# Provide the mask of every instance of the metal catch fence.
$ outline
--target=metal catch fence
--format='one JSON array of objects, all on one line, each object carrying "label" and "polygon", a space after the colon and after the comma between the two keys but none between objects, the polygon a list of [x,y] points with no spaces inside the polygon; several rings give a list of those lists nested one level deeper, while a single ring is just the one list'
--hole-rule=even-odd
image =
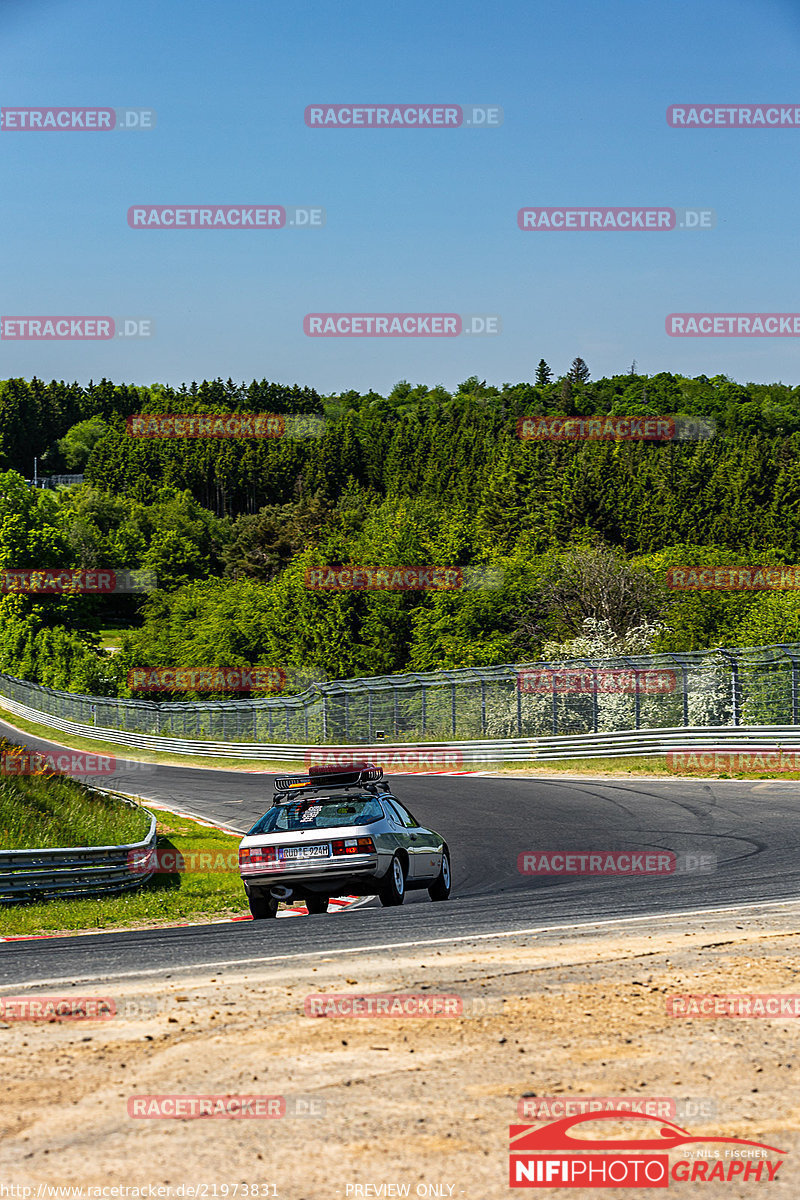
[{"label": "metal catch fence", "polygon": [[114,697],[83,696],[55,690],[0,674],[0,698],[57,719],[95,728],[196,742],[318,745],[393,742],[432,742],[551,737],[658,728],[800,724],[800,643],[764,647],[556,662],[523,663],[315,683],[300,694],[249,700],[156,702]]}]

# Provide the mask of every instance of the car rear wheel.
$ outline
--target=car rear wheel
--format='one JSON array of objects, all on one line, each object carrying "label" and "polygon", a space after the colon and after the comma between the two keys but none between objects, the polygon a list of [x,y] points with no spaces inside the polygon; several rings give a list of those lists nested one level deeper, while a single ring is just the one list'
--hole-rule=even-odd
[{"label": "car rear wheel", "polygon": [[270,895],[258,892],[252,892],[248,898],[250,911],[254,919],[258,919],[275,918],[277,914],[279,901]]},{"label": "car rear wheel", "polygon": [[383,906],[397,906],[403,904],[405,893],[405,872],[402,861],[396,854],[393,859],[385,881],[380,889],[379,898]]},{"label": "car rear wheel", "polygon": [[309,894],[305,900],[306,907],[309,915],[322,914],[328,912],[329,897],[325,895],[315,894]]},{"label": "car rear wheel", "polygon": [[436,901],[443,901],[449,899],[451,888],[451,867],[448,849],[444,848],[442,854],[442,862],[439,875],[433,885],[428,889],[431,900]]}]

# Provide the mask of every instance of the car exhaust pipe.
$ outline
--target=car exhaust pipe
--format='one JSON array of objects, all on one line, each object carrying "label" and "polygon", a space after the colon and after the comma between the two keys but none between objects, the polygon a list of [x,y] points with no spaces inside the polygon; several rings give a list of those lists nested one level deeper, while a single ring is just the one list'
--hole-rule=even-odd
[{"label": "car exhaust pipe", "polygon": [[282,885],[278,885],[270,888],[270,895],[274,898],[280,901],[287,901],[292,898],[293,892],[291,888]]}]

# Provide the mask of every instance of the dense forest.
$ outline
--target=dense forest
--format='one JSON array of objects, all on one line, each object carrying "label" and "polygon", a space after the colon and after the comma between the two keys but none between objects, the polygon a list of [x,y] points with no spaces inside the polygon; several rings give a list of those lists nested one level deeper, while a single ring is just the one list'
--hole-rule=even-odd
[{"label": "dense forest", "polygon": [[[608,642],[644,651],[800,641],[800,600],[797,592],[678,592],[667,586],[670,565],[800,563],[800,389],[780,384],[738,384],[725,377],[626,374],[593,381],[578,358],[558,380],[542,360],[533,382],[493,386],[470,377],[454,392],[400,381],[388,396],[353,391],[323,397],[307,387],[215,380],[180,388],[6,380],[0,386],[0,567],[142,567],[155,572],[159,588],[150,594],[106,597],[5,595],[0,599],[0,671],[57,687],[101,694],[129,694],[126,678],[131,667],[279,666],[293,688],[308,680],[534,659],[600,628]],[[524,441],[517,430],[521,416],[601,416],[701,417],[714,436],[666,441]],[[447,591],[314,591],[307,586],[307,571],[322,564],[486,567],[487,585]],[[263,438],[132,437],[125,419],[136,413],[279,413],[320,417],[298,436]],[[83,472],[85,484],[57,491],[30,488],[34,455],[40,473]],[[97,632],[113,618],[128,628],[117,654],[101,651]]]}]

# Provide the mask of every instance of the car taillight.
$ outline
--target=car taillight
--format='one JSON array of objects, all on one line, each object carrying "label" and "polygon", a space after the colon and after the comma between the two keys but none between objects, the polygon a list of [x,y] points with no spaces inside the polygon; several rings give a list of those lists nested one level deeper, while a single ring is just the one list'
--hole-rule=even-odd
[{"label": "car taillight", "polygon": [[367,853],[371,853],[375,851],[375,845],[372,837],[359,837],[351,839],[339,839],[332,841],[331,846],[333,855],[351,855]]},{"label": "car taillight", "polygon": [[275,847],[271,846],[259,847],[239,848],[239,863],[240,867],[244,865],[269,865],[276,862],[276,852]]}]

